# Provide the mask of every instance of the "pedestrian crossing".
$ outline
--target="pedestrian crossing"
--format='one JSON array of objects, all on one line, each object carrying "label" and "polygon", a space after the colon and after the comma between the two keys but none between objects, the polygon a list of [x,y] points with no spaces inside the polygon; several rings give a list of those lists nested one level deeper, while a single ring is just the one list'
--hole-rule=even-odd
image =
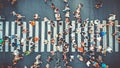
[{"label": "pedestrian crossing", "polygon": [[[77,23],[76,21],[71,21],[72,28],[70,30],[70,25],[65,23],[64,21],[61,21],[58,23],[57,21],[54,21],[55,25],[55,27],[51,27],[51,26],[50,22],[46,22],[42,21],[41,22],[37,21],[35,21],[35,26],[31,26],[31,24],[27,22],[23,22],[23,25],[21,26],[16,23],[13,20],[12,22],[6,21],[5,22],[1,21],[0,22],[0,39],[3,39],[4,36],[8,36],[9,38],[8,40],[5,40],[5,44],[0,46],[0,52],[13,52],[15,48],[12,44],[13,42],[16,43],[17,48],[23,51],[24,52],[29,50],[30,52],[31,48],[31,47],[35,46],[35,52],[50,52],[51,50],[56,51],[56,46],[58,43],[57,35],[58,33],[62,34],[63,37],[68,44],[69,42],[69,47],[68,51],[74,52],[77,51],[73,46],[72,42],[71,41],[74,36],[76,42],[78,47],[81,47],[81,41],[82,41],[86,42],[86,46],[94,44],[98,45],[96,46],[102,45],[104,49],[108,46],[110,46],[115,52],[119,52],[119,45],[117,40],[115,39],[119,37],[117,36],[113,37],[112,34],[115,31],[113,30],[118,31],[118,28],[115,27],[115,25],[119,25],[118,24],[118,20],[115,21],[115,24],[114,26],[105,26],[102,28],[102,30],[98,27],[97,26],[97,25],[93,23],[96,21],[92,20],[88,22],[87,22],[84,28],[81,27],[81,23]],[[107,32],[107,34],[106,35],[102,37],[102,41],[99,42],[99,41],[94,42],[94,40],[95,34],[97,39],[99,36],[100,35],[94,32],[98,32],[102,31]],[[30,39],[27,44],[26,38],[29,37],[33,37],[31,38],[38,37],[39,39],[39,41],[34,43],[34,45],[31,45],[31,43],[33,40],[34,39]],[[88,36],[90,40],[82,38],[81,32],[85,32],[86,33],[85,36]],[[15,39],[10,38],[13,35],[17,34],[17,41],[15,41]],[[99,23],[103,24],[107,24],[107,21],[105,20],[103,20]],[[55,43],[53,46],[51,42],[52,37],[55,41]],[[23,29],[27,29],[28,31],[27,33],[23,33],[22,31]],[[64,50],[63,49],[62,44],[60,47],[60,51]],[[66,35],[64,35],[64,31],[66,31],[69,33]],[[45,40],[49,41],[47,42],[49,43],[45,44]],[[49,30],[51,33],[52,34],[48,34]],[[60,22],[63,25],[59,25]],[[89,34],[89,31],[93,32]],[[71,33],[68,32],[72,31],[71,32]],[[20,45],[23,44],[23,46]],[[74,32],[75,31],[77,32]]]}]

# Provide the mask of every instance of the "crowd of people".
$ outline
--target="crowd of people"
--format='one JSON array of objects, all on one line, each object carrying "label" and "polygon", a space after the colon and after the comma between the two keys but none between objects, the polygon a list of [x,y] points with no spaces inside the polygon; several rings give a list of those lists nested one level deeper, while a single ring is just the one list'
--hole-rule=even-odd
[{"label": "crowd of people", "polygon": [[[76,21],[76,23],[79,23],[80,25],[80,27],[75,30],[71,32],[71,30],[74,26],[71,24],[70,17],[71,13],[70,15],[71,10],[68,1],[70,0],[63,0],[64,4],[65,5],[63,10],[62,10],[64,14],[65,20],[65,24],[69,26],[68,27],[67,29],[64,29],[63,33],[60,33],[56,34],[56,36],[58,43],[56,46],[57,51],[51,51],[49,56],[47,58],[46,68],[50,68],[50,63],[54,60],[56,59],[56,64],[55,68],[61,68],[60,62],[64,62],[64,67],[69,68],[73,68],[72,65],[68,64],[71,62],[74,62],[74,58],[76,57],[82,62],[87,63],[85,64],[89,67],[100,68],[109,68],[109,64],[108,66],[105,62],[104,64],[103,56],[106,56],[106,52],[110,53],[112,52],[112,48],[108,46],[109,47],[104,48],[102,45],[96,46],[95,42],[101,42],[101,41],[106,34],[106,32],[102,31],[98,31],[98,29],[101,29],[107,26],[111,26],[115,25],[116,16],[115,14],[110,14],[107,20],[108,20],[108,23],[104,24],[101,24],[101,21],[97,19],[93,22],[90,22],[88,17],[86,20],[82,21],[81,16],[81,11],[83,7],[84,7],[82,3],[79,3],[76,9],[73,13],[74,17]],[[14,66],[18,61],[23,59],[25,55],[28,55],[35,50],[35,46],[34,45],[40,41],[40,38],[38,37],[33,37],[21,38],[16,35],[18,34],[13,34],[15,35],[7,36],[3,36],[3,38],[0,43],[4,46],[5,42],[7,42],[10,40],[14,40],[14,42],[9,42],[9,45],[15,47],[15,49],[13,53],[12,54],[14,55],[13,64]],[[60,26],[64,23],[59,22],[62,20],[61,19],[60,9],[56,7],[54,3],[52,3],[52,0],[50,0],[51,4],[51,7],[50,7],[53,11],[55,19],[59,25]],[[71,36],[71,38],[72,48],[73,46],[76,51],[77,49],[78,54],[77,56],[73,55],[74,54],[68,55],[69,51],[68,51],[70,46],[68,42],[63,38],[63,35],[67,35],[70,34]],[[11,14],[16,18],[15,22],[20,26],[24,28],[23,24],[24,23],[20,20],[26,17],[21,14],[15,12],[17,11],[13,11],[9,14]],[[35,59],[35,62],[30,66],[25,65],[24,68],[30,68],[28,67],[35,68],[40,68],[41,64],[43,63],[41,59],[41,56],[43,55],[37,55]],[[24,46],[24,41],[29,42],[31,43],[26,45],[32,45],[31,50],[29,51],[23,52],[25,53],[20,53],[19,50],[18,46]],[[33,20],[29,21],[29,25],[30,23],[33,27],[36,26],[35,23],[35,21],[40,19],[41,18],[39,14],[38,15],[37,13],[33,15]],[[52,28],[57,27],[55,24],[55,22],[47,17],[44,17],[43,20],[45,22],[50,22],[50,24]],[[75,42],[80,40],[76,40],[74,35],[75,33],[80,34],[83,38],[83,40],[81,42],[77,44],[77,42]],[[57,44],[54,42],[56,41],[55,38],[52,38],[51,41],[45,40],[44,39],[44,44],[48,44],[48,42],[51,42],[51,45]],[[100,2],[95,5],[95,8],[99,9],[103,4],[104,3]],[[21,33],[29,33],[28,29],[26,28],[24,29],[23,29]],[[117,35],[120,36],[120,32],[118,31],[112,34],[113,36]],[[17,1],[18,0],[10,0],[11,4],[14,5]],[[60,55],[61,53],[62,57],[56,57],[54,59],[54,55],[55,57],[58,52]],[[90,37],[86,34],[90,34],[90,35],[94,34],[97,36],[90,36]],[[62,54],[60,51],[61,45],[63,49]],[[96,28],[94,33],[92,28],[95,26]],[[84,29],[87,27],[89,27],[88,31],[85,31]],[[48,31],[48,35],[51,35],[52,32],[50,31]],[[45,2],[46,5],[48,1],[48,0],[44,0]],[[120,43],[120,38],[115,39],[118,40]],[[15,41],[19,40],[20,44],[17,42]],[[85,40],[88,40],[88,42],[83,41]],[[87,26],[88,23],[91,26]],[[82,46],[78,47],[79,44]],[[117,25],[115,26],[119,27],[119,25]],[[82,32],[81,29],[83,29],[84,30]],[[86,44],[89,42],[91,44]],[[11,67],[9,66],[9,68],[13,68]]]}]

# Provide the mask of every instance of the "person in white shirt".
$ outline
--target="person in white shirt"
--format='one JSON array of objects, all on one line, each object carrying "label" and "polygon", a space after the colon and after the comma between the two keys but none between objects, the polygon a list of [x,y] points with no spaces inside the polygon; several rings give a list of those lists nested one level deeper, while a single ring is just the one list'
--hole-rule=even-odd
[{"label": "person in white shirt", "polygon": [[109,14],[109,19],[108,17],[109,22],[111,19],[112,21],[116,19],[116,15],[114,14]]},{"label": "person in white shirt", "polygon": [[68,4],[66,4],[65,9],[62,11],[70,11],[70,8]]},{"label": "person in white shirt", "polygon": [[70,55],[70,61],[73,61],[74,59],[74,55]]},{"label": "person in white shirt", "polygon": [[99,36],[98,38],[97,36],[97,41],[99,41],[100,42],[102,38]]},{"label": "person in white shirt", "polygon": [[45,22],[49,22],[50,20],[46,17],[44,17],[43,21]]},{"label": "person in white shirt", "polygon": [[17,13],[14,11],[13,11],[9,14],[13,14],[11,15],[16,16]]},{"label": "person in white shirt", "polygon": [[87,61],[86,64],[88,67],[90,66],[91,62],[89,61]]},{"label": "person in white shirt", "polygon": [[48,62],[46,65],[46,68],[50,68],[50,64]]},{"label": "person in white shirt", "polygon": [[67,0],[62,0],[66,3],[69,1]]},{"label": "person in white shirt", "polygon": [[100,20],[96,19],[94,22],[94,24],[97,24],[95,25],[100,24]]},{"label": "person in white shirt", "polygon": [[18,50],[19,49],[17,49],[13,51],[13,55],[18,56],[20,54]]},{"label": "person in white shirt", "polygon": [[34,58],[37,60],[41,58],[41,55],[39,54]]},{"label": "person in white shirt", "polygon": [[111,47],[108,46],[106,50],[107,52],[112,53],[112,51],[113,51]]},{"label": "person in white shirt", "polygon": [[58,13],[56,13],[55,16],[56,20],[59,21],[61,20],[60,14]]},{"label": "person in white shirt", "polygon": [[24,68],[28,68],[25,64]]},{"label": "person in white shirt", "polygon": [[65,17],[70,17],[70,12],[68,10],[65,14]]},{"label": "person in white shirt", "polygon": [[38,14],[36,14],[38,13],[34,14],[34,19],[36,20],[40,18]]},{"label": "person in white shirt", "polygon": [[116,27],[120,27],[120,25],[115,25]]},{"label": "person in white shirt", "polygon": [[21,15],[21,14],[16,14],[17,18],[20,19],[26,17]]}]

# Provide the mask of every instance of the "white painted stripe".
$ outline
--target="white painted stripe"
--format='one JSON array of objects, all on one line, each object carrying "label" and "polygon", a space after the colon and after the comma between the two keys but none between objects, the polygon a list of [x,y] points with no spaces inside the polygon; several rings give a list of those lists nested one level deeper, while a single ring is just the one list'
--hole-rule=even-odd
[{"label": "white painted stripe", "polygon": [[[63,22],[64,21],[60,21],[61,24],[62,22],[62,25],[59,25],[59,33],[61,33],[63,37]],[[63,45],[60,46],[60,50],[62,53],[63,50],[63,46],[62,48]]]},{"label": "white painted stripe", "polygon": [[[0,31],[1,29],[0,34],[0,39],[3,39],[3,30],[2,32],[3,28],[3,22],[0,22],[1,26],[0,24]],[[3,50],[3,47],[1,45],[0,48],[1,49],[0,52],[4,51]]]},{"label": "white painted stripe", "polygon": [[[14,35],[15,35],[15,22],[11,22],[11,36]],[[11,47],[11,52],[15,51],[14,50],[14,47],[12,45]],[[11,45],[14,41],[14,39],[11,39]]]},{"label": "white painted stripe", "polygon": [[33,37],[33,27],[30,23],[29,25],[29,37],[32,37],[32,39],[30,39],[29,44],[29,51],[31,51],[31,49],[32,45],[31,45]]},{"label": "white painted stripe", "polygon": [[[25,40],[23,44],[23,49],[22,47],[24,53],[26,50],[26,40]],[[28,31],[26,24],[26,22],[23,22],[23,29],[27,29]],[[23,33],[23,39],[26,39],[26,34],[27,33]]]},{"label": "white painted stripe", "polygon": [[[106,49],[107,45],[107,35],[103,36],[103,49]],[[103,27],[103,31],[106,32],[106,27],[107,26]],[[103,24],[106,24],[106,20],[103,20]]]},{"label": "white painted stripe", "polygon": [[[20,44],[20,41],[19,41],[21,37],[21,26],[17,25],[17,34],[18,38],[17,41],[17,45]],[[19,49],[20,49],[20,45],[16,47],[18,48]]]},{"label": "white painted stripe", "polygon": [[[85,37],[88,36],[88,23],[89,23],[88,21],[85,25],[84,30],[85,34],[86,32]],[[88,39],[85,38],[84,41],[86,44],[86,46],[88,46]],[[87,51],[89,49],[87,47],[83,48]]]},{"label": "white painted stripe", "polygon": [[112,31],[112,27],[114,26],[109,26],[108,30],[109,28],[109,45],[112,49],[113,51],[113,40]]},{"label": "white painted stripe", "polygon": [[[68,34],[66,35],[65,36],[65,40],[69,45],[69,34]],[[65,24],[65,31],[67,29],[68,31],[68,24]],[[69,47],[68,50],[69,52]]]},{"label": "white painted stripe", "polygon": [[[45,48],[44,43],[45,38],[44,40],[45,32],[45,22],[43,20],[41,23],[41,46],[40,44],[41,48],[41,52],[44,52],[44,46]],[[49,42],[50,42],[50,41],[49,40]]]},{"label": "white painted stripe", "polygon": [[[107,35],[103,36],[103,49],[106,49],[107,45]],[[106,32],[106,27],[107,26],[103,27],[103,31]],[[106,24],[106,20],[103,20],[103,24]]]},{"label": "white painted stripe", "polygon": [[[47,22],[47,28],[48,26],[47,32],[47,40],[50,41],[51,41],[51,36],[52,35],[48,34],[48,31],[51,31],[51,27],[50,22]],[[50,49],[51,45],[51,42],[48,42],[47,48],[47,52],[51,52],[50,51],[51,47]]]},{"label": "white painted stripe", "polygon": [[[72,21],[72,32],[75,30],[75,21]],[[72,52],[75,52],[75,48],[73,47],[73,43],[71,47],[72,49],[71,48]],[[76,33],[72,33],[72,35],[76,37],[75,34]],[[74,37],[74,39],[75,39],[75,38]]]},{"label": "white painted stripe", "polygon": [[54,20],[55,26],[53,29],[53,36],[55,40],[55,44],[53,46],[53,51],[56,51],[57,39],[56,37],[57,33],[57,22],[55,21]]},{"label": "white painted stripe", "polygon": [[[69,42],[69,35],[68,33],[65,37],[65,40],[68,44]],[[68,24],[66,24],[65,27],[65,29],[69,30],[68,29]]]},{"label": "white painted stripe", "polygon": [[[5,24],[6,25],[5,28],[5,36],[9,36],[9,22],[7,20]],[[5,52],[8,52],[9,47],[9,43],[7,42],[5,42]]]},{"label": "white painted stripe", "polygon": [[[35,30],[35,37],[38,37],[39,39],[39,23],[40,22],[36,21]],[[37,41],[35,44],[35,52],[38,52],[39,50],[39,43]]]},{"label": "white painted stripe", "polygon": [[[115,38],[115,52],[118,52],[119,51],[119,47],[118,40],[116,40],[118,37],[118,35],[116,35]],[[118,25],[118,20],[116,20],[115,23],[115,25]],[[119,28],[115,27],[115,32],[119,30],[117,29]]]},{"label": "white painted stripe", "polygon": [[3,30],[2,32],[3,28],[3,22],[0,22],[0,31],[1,29],[0,34],[0,39],[4,38],[3,37]]},{"label": "white painted stripe", "polygon": [[[94,39],[94,24],[93,26],[91,25],[90,24],[92,32],[90,36],[91,41],[93,42],[94,41],[93,37]],[[93,24],[93,20],[91,20],[90,23]]]},{"label": "white painted stripe", "polygon": [[76,34],[78,34],[77,40],[78,46],[79,47],[81,47],[80,42],[81,44],[81,33],[80,35],[81,31],[80,25],[82,24],[78,23],[77,25],[77,29],[80,29],[80,32]]},{"label": "white painted stripe", "polygon": [[[97,28],[97,32],[100,32],[100,28],[97,26],[103,23],[98,23],[96,27]],[[97,40],[97,44],[95,45],[100,46],[100,41]],[[101,36],[98,34],[95,35],[97,36],[96,39]],[[95,21],[94,20],[94,22],[95,22]]]}]

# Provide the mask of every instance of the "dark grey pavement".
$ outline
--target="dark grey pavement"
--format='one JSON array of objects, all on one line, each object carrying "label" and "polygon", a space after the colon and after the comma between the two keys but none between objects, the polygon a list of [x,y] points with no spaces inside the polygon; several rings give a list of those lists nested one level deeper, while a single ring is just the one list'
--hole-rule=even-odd
[{"label": "dark grey pavement", "polygon": [[[29,20],[33,19],[33,16],[36,12],[37,13],[41,16],[41,19],[46,16],[47,17],[50,19],[54,20],[55,19],[53,15],[54,14],[52,9],[50,7],[51,2],[49,2],[49,0],[48,1],[47,5],[46,3],[45,5],[44,0],[19,0],[17,4],[13,6],[8,3],[8,0],[1,0],[0,2],[2,2],[4,7],[1,12],[0,15],[5,16],[6,20],[10,21],[14,20],[14,18],[11,14],[10,16],[10,12],[14,10],[15,11],[22,14],[22,15],[26,16],[26,17],[25,21],[29,21]],[[81,16],[83,20],[89,17],[91,19],[98,19],[102,20],[107,18],[110,13],[113,13],[117,15],[117,19],[119,19],[120,17],[119,10],[120,12],[119,4],[119,0],[109,0],[111,1],[102,0],[103,2],[103,7],[99,9],[97,9],[96,10],[95,5],[97,1],[98,0],[69,0],[69,2],[68,2],[71,9],[70,13],[71,11],[71,13],[75,10],[79,3],[82,3],[83,4],[83,8],[81,10]],[[62,11],[64,9],[65,3],[64,5],[63,0],[52,0],[52,1],[55,5],[59,9],[63,20],[64,20],[64,15]],[[73,21],[74,19],[72,13],[70,16]]]},{"label": "dark grey pavement", "polygon": [[[48,53],[33,53],[28,56],[24,56],[24,58],[23,59],[19,61],[17,65],[14,65],[18,68],[23,68],[24,64],[25,65],[29,66],[27,67],[30,68],[30,64],[31,66],[35,60],[35,56],[38,54],[39,54],[43,55],[41,56],[43,64],[42,62],[42,66],[41,64],[40,68],[45,68],[45,66],[47,62],[47,56],[50,54]],[[105,63],[107,63],[108,64],[110,68],[119,68],[120,66],[119,62],[120,64],[120,60],[119,56],[120,58],[120,53],[110,53],[112,54],[107,54],[106,58],[105,56],[104,59]],[[3,64],[5,66],[9,65],[13,65],[12,64],[13,55],[10,53],[0,53],[0,68]],[[75,55],[75,60],[69,64],[73,66],[73,68],[87,68],[86,64],[84,63],[86,62],[83,62],[79,61],[77,57],[76,58],[77,53],[70,53],[74,55]],[[53,68],[56,64],[57,66],[56,62],[53,62],[57,60],[55,58],[50,64],[51,64],[51,67],[49,68]],[[62,62],[63,64],[62,60],[61,63],[60,61],[61,65],[63,65]],[[61,67],[64,68],[64,66]],[[5,68],[7,68],[6,66]]]}]

